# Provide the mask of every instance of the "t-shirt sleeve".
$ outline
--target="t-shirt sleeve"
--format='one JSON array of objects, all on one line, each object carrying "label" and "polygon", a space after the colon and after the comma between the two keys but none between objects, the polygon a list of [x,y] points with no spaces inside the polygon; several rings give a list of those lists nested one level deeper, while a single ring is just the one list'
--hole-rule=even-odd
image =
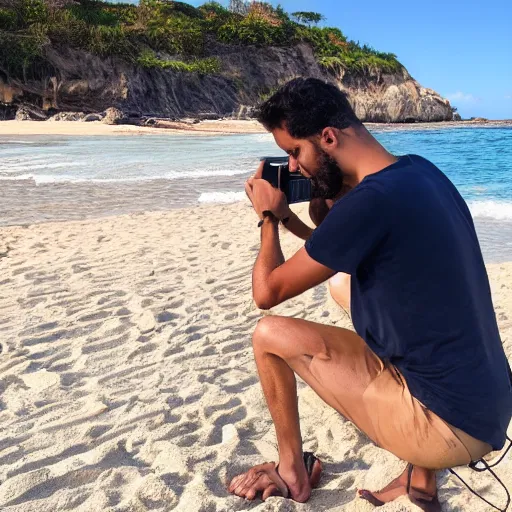
[{"label": "t-shirt sleeve", "polygon": [[324,220],[306,242],[305,249],[311,258],[333,270],[350,274],[354,274],[360,263],[364,261],[385,237],[389,231],[389,212],[385,205],[385,198],[384,194],[370,188],[357,188],[340,200],[333,206]]}]

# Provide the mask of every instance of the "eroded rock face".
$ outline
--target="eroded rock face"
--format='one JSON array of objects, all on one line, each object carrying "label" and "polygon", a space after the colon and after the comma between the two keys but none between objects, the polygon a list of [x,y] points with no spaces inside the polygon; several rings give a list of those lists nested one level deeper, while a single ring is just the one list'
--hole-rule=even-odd
[{"label": "eroded rock face", "polygon": [[[212,44],[209,55],[218,57],[222,64],[222,73],[218,75],[201,75],[168,70],[139,68],[115,58],[102,59],[96,56],[72,49],[60,50],[48,48],[47,58],[56,73],[37,82],[23,83],[10,78],[6,84],[0,77],[0,93],[5,103],[39,103],[42,107],[65,111],[82,111],[84,115],[104,111],[112,107],[132,117],[136,116],[176,118],[211,118],[226,116],[245,118],[253,116],[255,106],[288,80],[298,76],[311,76],[331,81],[347,92],[358,116],[366,122],[404,122],[453,120],[451,104],[433,90],[424,88],[411,77],[405,69],[395,74],[369,74],[340,72],[336,75],[328,73],[319,66],[310,47],[304,44],[291,48],[257,48]],[[113,113],[104,117],[103,122],[120,123],[123,118]]]}]

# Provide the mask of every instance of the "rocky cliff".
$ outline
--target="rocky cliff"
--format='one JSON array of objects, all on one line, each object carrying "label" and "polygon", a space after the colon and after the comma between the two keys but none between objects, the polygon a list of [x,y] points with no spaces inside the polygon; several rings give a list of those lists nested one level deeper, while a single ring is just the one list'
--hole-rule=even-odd
[{"label": "rocky cliff", "polygon": [[288,80],[297,76],[312,76],[332,81],[347,92],[358,116],[366,122],[386,122],[443,121],[452,120],[453,112],[450,103],[434,91],[423,87],[411,77],[404,67],[399,73],[365,72],[327,71],[318,64],[309,45],[301,44],[291,48],[234,46],[215,43],[210,46],[209,54],[220,59],[222,68],[220,74],[206,75],[155,68],[140,68],[116,58],[102,58],[78,50],[49,47],[46,51],[47,65],[37,73],[38,78],[15,79],[0,72],[0,101],[3,105],[4,116],[11,116],[15,106],[26,104],[39,107],[49,113],[61,111],[98,112],[114,106],[133,116],[152,116],[172,118],[218,116],[246,117],[254,106]]}]

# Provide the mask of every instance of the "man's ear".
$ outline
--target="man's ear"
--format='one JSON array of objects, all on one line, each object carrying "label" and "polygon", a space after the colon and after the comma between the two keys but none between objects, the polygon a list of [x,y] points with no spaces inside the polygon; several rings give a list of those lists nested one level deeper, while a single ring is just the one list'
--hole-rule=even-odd
[{"label": "man's ear", "polygon": [[321,146],[323,150],[329,153],[333,150],[338,146],[339,139],[338,134],[336,130],[330,127],[327,127],[323,129],[320,139]]}]

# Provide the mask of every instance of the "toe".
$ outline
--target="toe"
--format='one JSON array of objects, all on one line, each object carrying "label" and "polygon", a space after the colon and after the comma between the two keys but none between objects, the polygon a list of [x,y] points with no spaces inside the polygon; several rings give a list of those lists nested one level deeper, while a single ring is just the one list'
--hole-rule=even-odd
[{"label": "toe", "polygon": [[271,484],[264,490],[262,496],[262,500],[264,501],[267,499],[272,496],[282,496],[282,494],[278,487],[274,484]]},{"label": "toe", "polygon": [[238,475],[232,479],[228,487],[229,492],[233,492],[234,490],[237,486],[243,476],[244,475]]}]

